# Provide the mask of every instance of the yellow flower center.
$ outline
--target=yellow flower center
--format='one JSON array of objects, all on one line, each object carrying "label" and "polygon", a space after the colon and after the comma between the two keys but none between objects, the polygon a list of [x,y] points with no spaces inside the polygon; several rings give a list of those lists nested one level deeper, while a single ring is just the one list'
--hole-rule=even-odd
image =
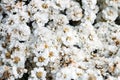
[{"label": "yellow flower center", "polygon": [[5,54],[6,58],[10,58],[11,55],[10,52],[8,52]]},{"label": "yellow flower center", "polygon": [[20,58],[16,56],[17,57],[14,57],[13,61],[14,59],[14,63],[18,63],[20,60]]},{"label": "yellow flower center", "polygon": [[44,9],[48,8],[48,5],[44,3],[43,5],[42,3],[42,8],[44,8]]},{"label": "yellow flower center", "polygon": [[44,57],[40,56],[39,58],[38,56],[38,61],[41,62],[42,62],[46,59]]},{"label": "yellow flower center", "polygon": [[68,28],[64,28],[64,31],[65,33],[69,31],[69,29]]},{"label": "yellow flower center", "polygon": [[46,44],[43,46],[46,48],[48,48],[48,45]]},{"label": "yellow flower center", "polygon": [[71,41],[72,39],[72,38],[68,36],[66,39],[66,40]]},{"label": "yellow flower center", "polygon": [[39,78],[41,78],[43,74],[42,72],[36,72],[36,76]]},{"label": "yellow flower center", "polygon": [[53,56],[53,52],[51,50],[49,53],[49,57],[52,57]]}]

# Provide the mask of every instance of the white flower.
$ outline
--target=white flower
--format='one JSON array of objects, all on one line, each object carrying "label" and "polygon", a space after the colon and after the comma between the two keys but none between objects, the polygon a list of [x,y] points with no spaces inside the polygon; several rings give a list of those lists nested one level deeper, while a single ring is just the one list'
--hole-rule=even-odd
[{"label": "white flower", "polygon": [[49,8],[51,4],[51,2],[49,1],[35,0],[31,0],[35,2],[35,4],[41,12],[48,12]]},{"label": "white flower", "polygon": [[[44,41],[49,43],[50,42],[54,41],[55,35],[52,31],[45,27],[39,27],[35,29],[33,33],[35,37],[39,40],[42,40],[44,43]],[[48,35],[48,33],[49,33],[49,34]]]},{"label": "white flower", "polygon": [[35,0],[31,0],[29,4],[28,5],[28,11],[29,9],[30,13],[34,13],[39,12],[39,11],[45,13],[43,12],[48,12],[49,10],[49,8],[51,4],[51,2],[49,1]]},{"label": "white flower", "polygon": [[28,8],[29,13],[32,14],[37,12],[38,8],[35,2],[37,0],[31,0],[33,1],[29,1],[31,2],[29,3],[27,8]]},{"label": "white flower", "polygon": [[105,0],[105,2],[108,6],[112,6],[116,8],[118,8],[120,5],[120,0]]},{"label": "white flower", "polygon": [[37,23],[39,27],[46,25],[44,24],[48,22],[48,13],[42,12],[36,12],[33,16],[33,20],[36,20],[36,24]]},{"label": "white flower", "polygon": [[59,80],[69,80],[73,79],[78,80],[78,75],[76,74],[81,74],[83,73],[79,72],[81,70],[75,67],[69,66],[67,67],[65,67],[59,70],[56,74],[56,78],[54,79]]},{"label": "white flower", "polygon": [[65,25],[61,28],[59,28],[56,30],[57,38],[57,39],[60,43],[62,40],[62,44],[63,43],[66,45],[72,45],[78,43],[76,42],[80,42],[78,40],[78,36],[76,31],[71,27],[73,26]]},{"label": "white flower", "polygon": [[51,20],[54,19],[55,15],[59,15],[59,13],[60,11],[51,7],[50,7],[48,11],[49,15],[49,19]]},{"label": "white flower", "polygon": [[[18,23],[16,24],[20,23],[20,18],[19,14],[13,15],[14,14],[9,14],[9,17],[6,23],[11,24],[15,23],[13,24]],[[18,12],[18,10],[13,10],[13,12]]]},{"label": "white flower", "polygon": [[71,53],[71,57],[72,55],[71,59],[76,62],[78,62],[84,60],[87,54],[82,50],[81,50],[77,48],[71,47],[70,49]]},{"label": "white flower", "polygon": [[94,9],[96,5],[97,1],[98,0],[82,0],[82,3],[83,7],[82,5],[83,9],[86,9],[84,10],[91,8],[89,9]]},{"label": "white flower", "polygon": [[7,4],[12,4],[13,5],[15,3],[14,0],[3,0],[0,2]]},{"label": "white flower", "polygon": [[74,7],[73,7],[69,9],[67,9],[66,13],[69,20],[77,21],[81,19],[83,15],[82,13],[82,9],[80,7],[76,6]]},{"label": "white flower", "polygon": [[46,80],[46,70],[45,72],[44,68],[40,67],[39,68],[35,68],[31,71],[31,75],[29,79],[27,80]]},{"label": "white flower", "polygon": [[20,78],[24,75],[23,74],[27,72],[27,70],[23,68],[19,67],[13,66],[11,72],[12,75],[14,75],[14,78]]},{"label": "white flower", "polygon": [[55,16],[53,20],[55,25],[60,26],[68,24],[68,20],[66,16],[62,14],[58,14],[60,15],[53,15]]},{"label": "white flower", "polygon": [[36,54],[33,61],[36,62],[37,67],[38,66],[46,66],[48,64],[49,60],[48,55],[49,57],[49,53],[48,50],[45,50],[44,52]]},{"label": "white flower", "polygon": [[74,7],[80,7],[80,4],[78,2],[71,0],[70,0],[70,4],[69,2],[70,7],[67,9]]},{"label": "white flower", "polygon": [[119,40],[120,39],[116,36],[119,35],[120,35],[120,32],[118,31],[119,29],[120,31],[119,26],[115,25],[117,24],[111,23],[99,22],[101,23],[97,23],[95,26],[96,29],[97,27],[96,32],[99,39],[102,43],[103,45],[104,43],[103,48],[104,48],[106,49],[103,49],[107,51],[103,51],[105,55],[109,55],[109,52],[112,52],[113,54],[116,53],[116,52],[118,48],[117,46],[120,44],[118,44]]},{"label": "white flower", "polygon": [[[108,42],[103,39],[106,39],[106,37],[110,37],[108,39],[110,40],[111,37],[111,39],[112,40],[113,37],[114,39],[114,37],[119,40],[120,39],[119,36],[116,36],[120,34],[119,29],[120,31],[119,27],[120,26],[118,26],[114,23],[110,23],[100,22],[96,24],[95,27],[95,28],[99,28],[95,30],[97,31],[96,32],[99,38],[102,42]],[[109,41],[111,42],[113,41],[111,41]]]},{"label": "white flower", "polygon": [[30,17],[26,11],[21,11],[17,14],[19,14],[19,20],[22,22],[26,23],[29,19]]},{"label": "white flower", "polygon": [[116,9],[112,7],[108,7],[104,9],[103,9],[102,13],[102,17],[106,20],[110,21],[114,21],[118,16],[118,13]]},{"label": "white flower", "polygon": [[[28,44],[26,43],[20,43],[20,41],[14,40],[10,42],[9,45],[9,49],[16,51],[23,51],[25,54],[24,50],[25,52],[25,50],[28,46]],[[24,41],[23,40],[23,42],[24,42]]]},{"label": "white flower", "polygon": [[49,59],[50,62],[55,62],[56,60],[57,58],[58,60],[59,54],[59,53],[55,47],[53,47],[49,49],[49,57],[48,55]]},{"label": "white flower", "polygon": [[94,23],[95,18],[96,20],[96,15],[94,11],[90,10],[86,10],[84,13],[84,17],[82,21],[91,21],[89,22]]},{"label": "white flower", "polygon": [[14,41],[14,39],[24,41],[28,40],[30,35],[30,28],[25,24],[16,24],[12,25],[8,30],[8,33],[11,34],[11,37]]},{"label": "white flower", "polygon": [[15,53],[11,54],[11,58],[12,62],[11,60],[10,62],[12,66],[20,67],[24,68],[26,59],[25,57],[25,53],[21,51],[22,52],[18,51],[20,52],[15,51]]},{"label": "white flower", "polygon": [[58,6],[60,10],[64,10],[64,9],[69,7],[69,4],[70,0],[55,0],[56,6]]}]

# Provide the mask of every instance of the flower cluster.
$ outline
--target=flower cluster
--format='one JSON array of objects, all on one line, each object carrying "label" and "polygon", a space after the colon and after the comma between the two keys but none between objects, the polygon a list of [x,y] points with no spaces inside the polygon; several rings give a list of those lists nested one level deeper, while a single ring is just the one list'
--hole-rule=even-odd
[{"label": "flower cluster", "polygon": [[120,22],[120,0],[0,0],[0,80],[120,80]]}]

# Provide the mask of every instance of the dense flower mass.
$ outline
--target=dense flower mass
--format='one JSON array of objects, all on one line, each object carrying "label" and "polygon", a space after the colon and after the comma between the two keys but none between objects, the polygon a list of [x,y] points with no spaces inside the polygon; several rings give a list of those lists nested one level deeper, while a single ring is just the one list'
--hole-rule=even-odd
[{"label": "dense flower mass", "polygon": [[0,80],[120,80],[120,0],[0,0]]}]

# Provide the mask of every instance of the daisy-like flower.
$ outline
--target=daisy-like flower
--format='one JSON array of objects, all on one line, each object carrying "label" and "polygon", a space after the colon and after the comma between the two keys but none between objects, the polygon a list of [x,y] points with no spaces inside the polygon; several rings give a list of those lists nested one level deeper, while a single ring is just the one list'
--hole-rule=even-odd
[{"label": "daisy-like flower", "polygon": [[55,15],[58,15],[60,11],[56,9],[55,9],[52,7],[50,7],[48,11],[49,15],[49,19],[51,20],[54,19]]},{"label": "daisy-like flower", "polygon": [[21,11],[17,13],[19,14],[19,20],[22,22],[26,23],[30,17],[28,13],[25,11]]},{"label": "daisy-like flower", "polygon": [[49,8],[51,4],[50,1],[46,0],[47,1],[37,0],[32,0],[31,3],[33,5],[42,12],[48,12]]},{"label": "daisy-like flower", "polygon": [[72,58],[73,62],[78,62],[84,60],[86,56],[84,56],[88,54],[84,52],[84,51],[74,47],[70,47],[70,50],[68,51],[71,51],[71,56],[72,54],[71,60]]},{"label": "daisy-like flower", "polygon": [[62,40],[64,44],[68,45],[72,45],[78,43],[78,37],[77,33],[71,26],[67,25],[65,25],[62,30],[64,35],[62,36],[61,37]]},{"label": "daisy-like flower", "polygon": [[98,0],[82,0],[82,5],[84,6],[82,6],[85,10],[88,9],[94,9],[96,5],[97,1]]},{"label": "daisy-like flower", "polygon": [[[33,33],[34,33],[34,36],[37,37],[38,40],[42,40],[44,43],[44,41],[49,42],[51,40],[53,40],[54,36],[55,36],[53,32],[47,28],[45,27],[41,27],[41,26],[37,28],[36,28]],[[48,35],[48,33],[49,33],[49,34]]]},{"label": "daisy-like flower", "polygon": [[44,24],[48,22],[48,13],[42,12],[37,12],[33,15],[33,19],[36,20],[36,24],[37,23],[39,27],[46,25]]},{"label": "daisy-like flower", "polygon": [[58,51],[55,47],[51,47],[49,50],[49,57],[48,55],[50,62],[55,62],[56,60],[59,56],[59,52]]},{"label": "daisy-like flower", "polygon": [[[28,45],[27,43],[24,43],[25,41],[21,41],[13,40],[14,42],[11,41],[9,45],[9,49],[10,49],[14,51],[24,51]],[[23,43],[22,43],[22,42],[23,42]]]},{"label": "daisy-like flower", "polygon": [[10,61],[11,63],[11,53],[9,51],[5,51],[1,53],[3,54],[0,55],[2,57],[0,58],[3,63],[4,61],[4,64],[8,64],[11,65]]},{"label": "daisy-like flower", "polygon": [[46,66],[48,64],[49,60],[48,56],[49,56],[48,52],[49,54],[48,50],[45,50],[44,52],[36,54],[33,61],[36,62],[37,67],[38,66]]},{"label": "daisy-like flower", "polygon": [[89,22],[94,23],[95,18],[96,20],[96,15],[94,11],[90,10],[87,10],[83,13],[85,14],[83,20],[81,21],[91,21]]},{"label": "daisy-like flower", "polygon": [[56,7],[57,5],[60,10],[64,10],[65,8],[69,8],[69,4],[70,0],[55,0],[56,5]]},{"label": "daisy-like flower", "polygon": [[40,67],[38,68],[34,68],[31,72],[30,78],[27,80],[46,80],[46,70],[45,72],[44,68]]},{"label": "daisy-like flower", "polygon": [[42,52],[42,53],[46,50],[48,50],[51,44],[50,44],[46,42],[36,42],[35,44],[31,46],[32,50],[32,52],[36,55],[37,55]]},{"label": "daisy-like flower", "polygon": [[22,67],[26,66],[23,64],[25,64],[25,60],[26,60],[24,52],[20,51],[22,52],[18,51],[20,52],[14,51],[16,52],[12,54],[11,57],[12,61],[10,61],[10,62],[12,66]]},{"label": "daisy-like flower", "polygon": [[[29,3],[27,8],[28,8],[28,11],[30,16],[31,15],[37,12],[38,8],[36,4],[35,1],[38,1],[38,0],[31,0],[30,3]],[[39,0],[39,1],[41,1]]]},{"label": "daisy-like flower", "polygon": [[118,13],[116,9],[112,7],[108,7],[104,9],[103,9],[102,13],[102,17],[106,20],[110,21],[114,21],[118,16]]},{"label": "daisy-like flower", "polygon": [[69,9],[67,9],[66,13],[69,20],[71,20],[76,21],[81,20],[82,16],[83,16],[82,11],[82,9],[80,7],[76,6],[74,7],[73,7]]},{"label": "daisy-like flower", "polygon": [[23,68],[19,67],[13,66],[11,71],[11,75],[12,75],[16,78],[20,78],[24,75],[23,74],[27,72],[27,70]]},{"label": "daisy-like flower", "polygon": [[55,25],[60,26],[68,24],[69,21],[68,20],[66,16],[62,14],[58,14],[60,15],[55,15],[54,19],[53,20]]},{"label": "daisy-like flower", "polygon": [[[8,33],[11,34],[11,37],[14,41],[14,39],[19,40],[25,41],[29,39],[30,33],[30,28],[25,24],[16,24],[12,25],[8,30]],[[26,34],[26,32],[27,32],[27,33]]]},{"label": "daisy-like flower", "polygon": [[14,10],[12,10],[12,11],[9,15],[8,19],[7,19],[6,23],[10,25],[14,23],[18,23],[17,24],[20,22],[20,18],[19,14],[14,15],[12,14],[11,13],[16,12],[17,14],[18,10],[16,9]]}]

